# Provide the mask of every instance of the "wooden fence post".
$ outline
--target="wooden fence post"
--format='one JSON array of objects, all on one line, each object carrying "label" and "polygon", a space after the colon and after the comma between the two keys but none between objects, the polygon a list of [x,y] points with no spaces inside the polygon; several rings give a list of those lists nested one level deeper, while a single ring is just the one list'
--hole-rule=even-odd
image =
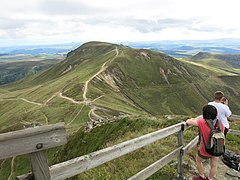
[{"label": "wooden fence post", "polygon": [[41,151],[30,153],[30,157],[32,169],[32,173],[33,173],[34,180],[50,180],[50,173],[49,169],[48,162],[47,150],[42,150],[44,151]]},{"label": "wooden fence post", "polygon": [[15,131],[6,133],[0,134],[0,159],[4,159],[15,156],[26,154],[30,154],[31,163],[32,167],[32,173],[29,173],[26,175],[16,177],[17,179],[26,180],[32,179],[39,180],[49,180],[51,179],[49,166],[48,165],[47,149],[59,146],[67,143],[67,137],[65,128],[63,123],[57,123],[59,124],[54,124],[43,126],[39,126],[22,130]]},{"label": "wooden fence post", "polygon": [[[178,165],[177,169],[178,175],[177,179],[179,180],[183,180],[186,179],[183,175],[183,168],[184,170],[183,165],[183,151],[181,150],[178,157]],[[184,124],[182,124],[181,129],[182,130],[178,132],[178,137],[177,135],[178,139],[178,147],[183,146],[184,142],[183,134],[184,128]]]}]

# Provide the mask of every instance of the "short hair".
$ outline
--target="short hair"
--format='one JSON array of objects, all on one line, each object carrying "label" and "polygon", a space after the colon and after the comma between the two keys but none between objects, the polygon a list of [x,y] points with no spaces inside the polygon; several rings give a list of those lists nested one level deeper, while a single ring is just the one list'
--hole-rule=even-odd
[{"label": "short hair", "polygon": [[224,98],[224,93],[220,91],[216,91],[214,95],[215,95],[215,100],[220,100],[223,96]]},{"label": "short hair", "polygon": [[216,119],[217,115],[217,110],[214,106],[210,105],[205,105],[203,108],[203,118],[205,119],[209,119],[213,120]]}]

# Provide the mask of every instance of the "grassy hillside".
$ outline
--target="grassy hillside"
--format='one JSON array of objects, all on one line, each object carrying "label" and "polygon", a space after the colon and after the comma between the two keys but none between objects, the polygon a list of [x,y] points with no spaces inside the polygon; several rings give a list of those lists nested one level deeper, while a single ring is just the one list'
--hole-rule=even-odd
[{"label": "grassy hillside", "polygon": [[29,75],[35,74],[46,69],[59,62],[65,57],[61,56],[46,56],[41,55],[37,56],[27,55],[15,55],[9,56],[0,56],[0,85],[11,83],[18,80],[23,78]]},{"label": "grassy hillside", "polygon": [[235,75],[239,75],[240,73],[240,55],[238,54],[215,54],[203,52],[199,52],[199,53],[191,57],[187,58],[189,60],[193,62],[196,62],[200,64],[206,65],[212,67],[231,73]]},{"label": "grassy hillside", "polygon": [[[184,117],[200,114],[203,105],[212,100],[213,94],[216,90],[224,91],[229,100],[233,113],[238,114],[240,106],[239,96],[240,90],[238,74],[205,64],[183,60],[178,60],[161,53],[144,49],[133,49],[125,46],[101,42],[89,42],[68,53],[66,59],[44,71],[7,86],[0,86],[0,129],[1,133],[38,125],[51,124],[58,122],[65,122],[66,127],[69,137],[68,145],[50,151],[49,156],[51,164],[94,151],[173,124]],[[118,169],[112,162],[79,176],[80,179],[109,178],[113,172],[117,172],[114,179],[123,179],[135,173],[146,165],[146,159],[141,155],[146,154],[149,164],[165,154],[168,146],[174,148],[175,143],[175,137],[161,141],[165,145],[158,149],[159,143],[150,146],[116,161]],[[30,167],[24,167],[28,160],[24,155],[23,167],[19,158],[11,159],[1,162],[0,177],[9,177],[9,163],[13,161],[18,170],[16,174],[27,172]],[[159,174],[162,178],[168,174],[174,175],[173,167],[168,166]],[[166,120],[163,115],[173,115],[177,117],[172,120]],[[131,169],[126,169],[126,162],[131,164],[132,159],[135,165]]]}]

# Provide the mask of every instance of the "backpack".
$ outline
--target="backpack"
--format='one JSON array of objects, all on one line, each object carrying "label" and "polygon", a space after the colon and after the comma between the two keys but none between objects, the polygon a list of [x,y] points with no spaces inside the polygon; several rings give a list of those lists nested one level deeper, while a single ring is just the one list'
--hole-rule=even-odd
[{"label": "backpack", "polygon": [[225,152],[225,136],[223,132],[222,131],[222,125],[221,121],[217,120],[216,125],[218,121],[219,127],[215,127],[210,119],[206,119],[206,121],[208,125],[211,129],[211,132],[209,137],[208,140],[205,145],[205,149],[207,153],[213,156],[220,156],[224,154]]}]

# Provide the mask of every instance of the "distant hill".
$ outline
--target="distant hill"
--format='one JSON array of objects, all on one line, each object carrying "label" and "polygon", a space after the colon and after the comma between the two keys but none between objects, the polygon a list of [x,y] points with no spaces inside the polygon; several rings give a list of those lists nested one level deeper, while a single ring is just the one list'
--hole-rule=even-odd
[{"label": "distant hill", "polygon": [[35,74],[49,68],[50,67],[55,64],[62,60],[65,57],[59,56],[52,56],[54,57],[46,56],[29,56],[25,55],[17,56],[12,55],[12,56],[5,55],[5,56],[0,57],[0,85],[11,83],[23,78],[29,75]]},{"label": "distant hill", "polygon": [[202,52],[200,52],[195,55],[186,59],[190,61],[199,63],[200,64],[207,65],[211,67],[215,67],[222,70],[236,74],[240,74],[239,67],[240,69],[240,54],[217,54]]},{"label": "distant hill", "polygon": [[196,61],[198,61],[209,58],[213,58],[215,56],[213,54],[205,52],[200,52],[195,55],[189,58],[189,60]]},{"label": "distant hill", "polygon": [[78,42],[75,42],[73,43],[54,44],[46,45],[34,45],[16,46],[4,47],[0,47],[0,57],[1,55],[1,54],[5,55],[9,55],[26,54],[37,55],[41,54],[52,55],[54,54],[63,55],[67,54],[68,52],[76,48],[83,43]]},{"label": "distant hill", "polygon": [[195,61],[199,61],[205,59],[209,59],[209,58],[222,60],[233,65],[234,67],[234,65],[239,67],[240,65],[240,54],[216,54],[204,52],[200,52],[195,55],[189,58],[190,60]]},{"label": "distant hill", "polygon": [[[213,93],[217,90],[224,91],[230,103],[233,113],[240,109],[240,76],[235,72],[230,72],[224,69],[186,60],[178,60],[165,54],[152,50],[131,48],[127,46],[103,42],[88,42],[69,52],[64,60],[39,73],[33,75],[11,84],[0,87],[0,132],[4,132],[39,125],[64,122],[69,136],[69,142],[66,146],[50,151],[49,156],[50,164],[88,153],[123,141],[176,123],[188,117],[201,114],[203,105],[213,99]],[[143,154],[147,153],[149,162],[158,157],[154,156],[152,146],[133,155],[134,163],[130,164],[130,156],[126,159],[121,159],[114,161],[121,167],[121,171],[113,173],[114,178],[121,177],[125,180],[127,175],[141,169],[146,160],[137,163],[136,159],[141,159]],[[84,174],[78,179],[94,179],[98,177],[105,178],[110,176],[109,168],[114,168],[111,161],[106,167],[100,167],[99,171]],[[172,139],[163,141],[164,146],[158,144],[157,153],[164,152],[176,144],[175,137],[169,137]],[[23,157],[15,161],[20,174],[28,171],[23,162],[28,161]],[[10,160],[1,163],[0,177],[7,179],[8,173],[1,171],[9,166]],[[169,168],[166,174],[159,174],[158,178],[168,177],[173,168]]]},{"label": "distant hill", "polygon": [[168,54],[169,55],[176,58],[180,58],[192,56],[198,53],[199,52],[204,52],[220,54],[240,54],[240,39],[213,39],[211,40],[192,40],[166,41],[162,41],[130,42],[124,42],[123,44],[136,48],[145,48],[150,49]]},{"label": "distant hill", "polygon": [[[213,39],[211,40],[196,40],[162,41],[151,41],[125,42],[121,42],[121,44],[134,48],[142,48],[149,49],[165,53],[173,57],[179,58],[192,56],[200,52],[206,52],[220,54],[240,54],[240,39]],[[52,55],[54,54],[63,55],[67,54],[70,51],[75,49],[83,43],[81,42],[74,42],[70,43],[55,44],[45,45],[32,45],[18,46],[4,47],[0,47],[0,54],[10,55],[25,54],[37,55],[41,54]]]}]

